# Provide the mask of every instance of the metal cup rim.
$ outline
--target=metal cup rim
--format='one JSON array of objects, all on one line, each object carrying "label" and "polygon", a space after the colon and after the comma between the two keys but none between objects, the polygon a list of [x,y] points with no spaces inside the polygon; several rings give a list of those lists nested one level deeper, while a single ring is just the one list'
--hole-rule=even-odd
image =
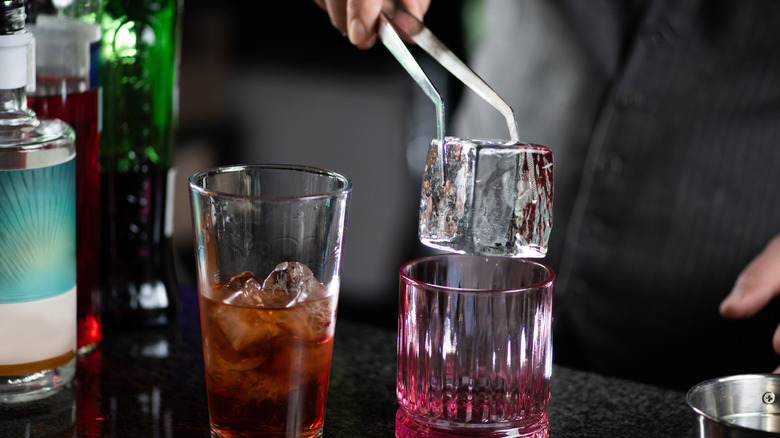
[{"label": "metal cup rim", "polygon": [[686,394],[686,402],[693,411],[698,415],[716,424],[721,427],[758,436],[778,436],[775,432],[746,427],[741,425],[728,422],[719,417],[706,412],[695,404],[693,400],[696,394],[705,389],[712,386],[735,381],[744,380],[759,379],[763,380],[768,379],[780,381],[780,374],[766,373],[752,373],[745,374],[725,376],[706,380],[699,383],[690,388]]}]

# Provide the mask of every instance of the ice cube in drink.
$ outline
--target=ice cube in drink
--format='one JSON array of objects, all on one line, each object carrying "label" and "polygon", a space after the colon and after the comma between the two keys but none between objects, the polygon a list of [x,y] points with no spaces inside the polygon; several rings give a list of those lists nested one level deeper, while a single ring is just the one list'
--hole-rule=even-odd
[{"label": "ice cube in drink", "polygon": [[[314,437],[321,435],[335,329],[336,296],[323,294],[324,286],[317,281],[304,264],[284,262],[264,280],[245,272],[227,282],[200,293],[201,318],[209,409],[213,429],[223,437],[256,437],[279,436]],[[292,292],[296,298],[293,302],[279,298],[280,276],[290,288],[285,294],[295,288],[306,287]]]},{"label": "ice cube in drink", "polygon": [[[430,247],[453,252],[493,256],[526,257],[544,257],[552,224],[553,166],[552,153],[547,147],[532,144],[447,137],[442,149],[436,139],[431,142],[423,176],[419,218],[419,237],[422,243]],[[439,149],[443,151],[444,160],[439,160]],[[439,166],[443,162],[444,170]]]}]

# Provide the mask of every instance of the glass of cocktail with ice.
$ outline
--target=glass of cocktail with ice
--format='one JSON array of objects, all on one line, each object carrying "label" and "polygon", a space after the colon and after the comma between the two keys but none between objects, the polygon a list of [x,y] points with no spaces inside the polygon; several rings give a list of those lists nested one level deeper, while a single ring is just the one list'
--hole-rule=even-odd
[{"label": "glass of cocktail with ice", "polygon": [[352,183],[347,177],[328,170],[297,166],[273,165],[248,165],[208,169],[195,174],[189,180],[195,244],[206,382],[212,435],[219,437],[321,437],[330,368],[339,284],[340,256]]}]

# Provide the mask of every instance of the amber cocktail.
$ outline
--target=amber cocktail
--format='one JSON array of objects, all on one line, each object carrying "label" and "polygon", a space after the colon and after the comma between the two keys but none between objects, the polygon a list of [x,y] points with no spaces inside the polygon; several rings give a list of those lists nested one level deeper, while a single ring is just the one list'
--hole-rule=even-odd
[{"label": "amber cocktail", "polygon": [[203,171],[190,178],[191,198],[197,257],[198,283],[205,368],[211,429],[217,437],[320,437],[322,432],[335,325],[341,247],[351,183],[346,177],[325,170],[290,166],[240,166]]}]

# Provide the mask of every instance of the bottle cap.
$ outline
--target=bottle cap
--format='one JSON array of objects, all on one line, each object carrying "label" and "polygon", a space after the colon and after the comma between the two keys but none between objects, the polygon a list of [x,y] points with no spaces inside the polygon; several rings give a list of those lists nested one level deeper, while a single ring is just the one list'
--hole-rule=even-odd
[{"label": "bottle cap", "polygon": [[26,32],[8,35],[0,35],[0,89],[15,89],[27,86],[29,65],[28,50],[31,41],[32,35]]}]

